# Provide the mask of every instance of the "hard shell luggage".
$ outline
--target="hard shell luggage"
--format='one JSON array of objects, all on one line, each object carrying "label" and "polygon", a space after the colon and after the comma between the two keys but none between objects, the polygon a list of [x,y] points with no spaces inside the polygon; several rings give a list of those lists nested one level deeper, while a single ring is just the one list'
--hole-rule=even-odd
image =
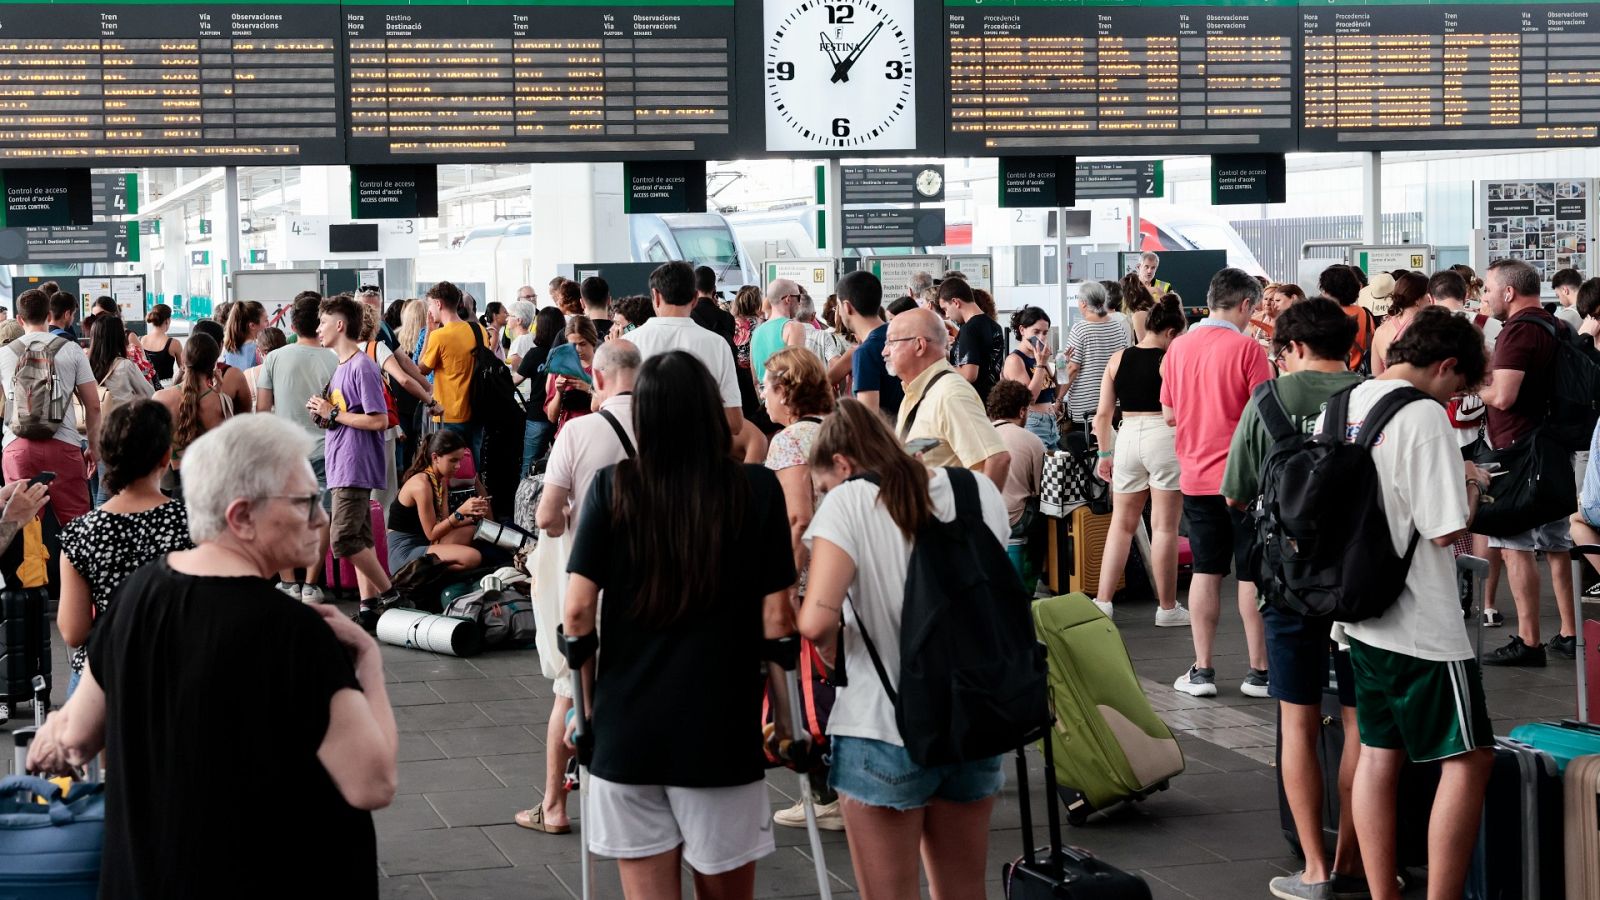
[{"label": "hard shell luggage", "polygon": [[1531,723],[1514,728],[1509,736],[1513,739],[1548,753],[1554,758],[1558,771],[1564,774],[1573,759],[1589,755],[1600,754],[1600,727],[1583,724],[1569,719],[1558,723]]},{"label": "hard shell luggage", "polygon": [[[349,558],[336,558],[330,548],[325,561],[325,586],[335,591],[356,591],[358,585],[354,563]],[[375,551],[380,565],[388,575],[393,575],[388,570],[388,559],[386,529],[383,509],[376,500],[370,502],[370,512]]]},{"label": "hard shell luggage", "polygon": [[1556,838],[1563,830],[1563,795],[1561,779],[1552,756],[1518,741],[1496,737],[1493,766],[1486,792],[1478,840],[1469,864],[1464,893],[1465,900],[1548,900],[1564,897],[1563,841]]},{"label": "hard shell luggage", "polygon": [[50,648],[50,627],[53,619],[48,614],[49,595],[46,589],[8,587],[0,591],[0,680],[1,701],[14,705],[35,699],[35,677],[44,678],[43,697],[47,704],[51,685],[52,658]]},{"label": "hard shell luggage", "polygon": [[1036,632],[1047,648],[1050,692],[1056,719],[1050,731],[1054,763],[1054,778],[1071,824],[1082,824],[1091,814],[1126,801],[1138,800],[1167,787],[1169,779],[1185,770],[1184,756],[1169,728],[1153,710],[1138,681],[1117,628],[1085,594],[1070,594],[1035,602],[1033,612]]},{"label": "hard shell luggage", "polygon": [[1592,900],[1600,895],[1600,755],[1590,755],[1571,760],[1566,771],[1564,790],[1564,843],[1566,900]]},{"label": "hard shell luggage", "polygon": [[[1009,900],[1149,900],[1151,893],[1147,884],[1137,876],[1114,867],[1063,843],[1058,810],[1049,797],[1056,791],[1046,791],[1046,801],[1049,845],[1043,849],[1043,859],[1035,848],[1031,814],[1032,797],[1028,778],[1025,748],[1018,748],[1016,755],[1018,797],[1022,827],[1023,856],[1002,866],[1004,893]],[[1054,787],[1053,741],[1042,740],[1046,783]]]},{"label": "hard shell luggage", "polygon": [[[1094,593],[1098,591],[1102,558],[1111,520],[1110,514],[1096,515],[1085,505],[1073,509],[1063,517],[1047,519],[1046,581],[1051,591],[1057,593]],[[1116,587],[1119,591],[1127,583],[1124,572],[1119,578]]]}]

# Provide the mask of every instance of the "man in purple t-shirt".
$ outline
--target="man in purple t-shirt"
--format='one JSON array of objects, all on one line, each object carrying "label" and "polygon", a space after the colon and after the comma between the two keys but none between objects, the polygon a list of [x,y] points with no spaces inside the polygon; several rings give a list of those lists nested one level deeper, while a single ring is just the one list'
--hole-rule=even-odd
[{"label": "man in purple t-shirt", "polygon": [[383,434],[389,424],[381,370],[354,340],[363,323],[361,305],[345,295],[322,301],[317,335],[323,346],[332,350],[340,361],[325,396],[313,396],[306,402],[314,420],[327,430],[325,449],[327,484],[333,496],[330,544],[334,557],[350,559],[356,570],[361,601],[356,620],[370,630],[375,628],[378,616],[399,598],[376,555],[370,511],[371,491],[384,489],[386,476]]}]

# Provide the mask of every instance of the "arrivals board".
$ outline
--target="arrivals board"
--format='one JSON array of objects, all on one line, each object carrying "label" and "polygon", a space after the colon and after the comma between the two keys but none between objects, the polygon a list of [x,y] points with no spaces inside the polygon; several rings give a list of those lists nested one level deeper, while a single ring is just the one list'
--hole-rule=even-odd
[{"label": "arrivals board", "polygon": [[1600,127],[1600,6],[1593,4],[1528,4],[1499,1],[1431,4],[1326,0],[1302,7],[1304,76],[1301,148],[1307,150],[1354,150],[1525,147],[1594,144]]},{"label": "arrivals board", "polygon": [[1293,0],[1253,0],[1210,6],[1146,0],[1110,5],[1074,0],[944,0],[948,50],[948,155],[1131,154],[1282,151],[1294,148],[1296,83],[1295,33],[1299,11]]},{"label": "arrivals board", "polygon": [[344,161],[340,109],[342,93],[338,3],[225,4],[206,2],[133,2],[0,3],[0,166],[127,165],[326,164]]},{"label": "arrivals board", "polygon": [[385,0],[347,0],[344,7],[349,85],[349,159],[353,162],[480,162],[557,157],[571,159],[728,155],[731,139],[734,0],[696,0],[618,5],[578,2],[486,2],[401,5]]}]

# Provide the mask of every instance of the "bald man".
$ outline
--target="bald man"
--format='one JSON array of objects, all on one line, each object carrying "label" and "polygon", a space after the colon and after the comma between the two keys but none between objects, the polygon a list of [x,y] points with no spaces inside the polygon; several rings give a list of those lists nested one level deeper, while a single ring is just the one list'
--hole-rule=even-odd
[{"label": "bald man", "polygon": [[948,335],[939,316],[920,308],[897,315],[890,323],[883,356],[889,373],[898,377],[904,385],[904,397],[899,410],[897,428],[901,441],[932,438],[940,442],[922,454],[923,461],[930,467],[957,465],[981,471],[1003,490],[1011,459],[999,434],[987,416],[984,403],[971,384],[949,364],[946,354]]},{"label": "bald man", "polygon": [[751,369],[757,382],[764,382],[765,362],[774,353],[787,347],[803,347],[806,325],[793,319],[802,294],[800,286],[791,279],[779,278],[769,284],[765,296],[770,308],[769,318],[753,332],[750,341]]}]

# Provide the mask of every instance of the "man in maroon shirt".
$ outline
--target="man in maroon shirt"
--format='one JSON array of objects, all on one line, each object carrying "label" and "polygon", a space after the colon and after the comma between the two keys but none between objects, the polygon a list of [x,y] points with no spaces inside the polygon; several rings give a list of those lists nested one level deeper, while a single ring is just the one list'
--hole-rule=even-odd
[{"label": "man in maroon shirt", "polygon": [[[1556,337],[1532,319],[1546,321],[1560,333],[1566,330],[1540,303],[1540,277],[1530,265],[1514,258],[1492,262],[1486,274],[1482,302],[1485,313],[1505,323],[1494,345],[1492,382],[1479,392],[1487,408],[1487,436],[1491,446],[1502,449],[1529,438],[1545,419],[1555,384]],[[1489,539],[1489,546],[1501,549],[1516,608],[1518,632],[1504,646],[1485,655],[1484,665],[1544,667],[1547,651],[1569,660],[1575,656],[1574,598],[1567,551],[1572,547],[1566,516],[1518,535]],[[1546,552],[1561,622],[1560,633],[1546,645],[1540,643],[1538,550]]]}]

